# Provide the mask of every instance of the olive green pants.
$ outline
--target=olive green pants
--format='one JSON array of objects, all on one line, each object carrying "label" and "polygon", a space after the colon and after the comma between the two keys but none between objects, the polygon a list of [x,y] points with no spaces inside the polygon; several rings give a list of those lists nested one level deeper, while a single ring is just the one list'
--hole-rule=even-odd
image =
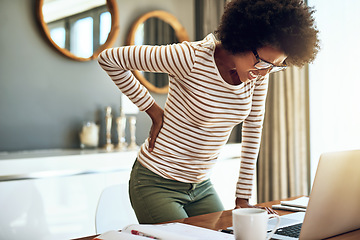
[{"label": "olive green pants", "polygon": [[185,183],[163,178],[144,167],[137,161],[135,161],[131,174],[129,184],[129,191],[131,203],[137,217],[139,223],[146,224],[157,223],[179,219],[223,210],[223,206],[210,180],[206,180],[200,183]]}]

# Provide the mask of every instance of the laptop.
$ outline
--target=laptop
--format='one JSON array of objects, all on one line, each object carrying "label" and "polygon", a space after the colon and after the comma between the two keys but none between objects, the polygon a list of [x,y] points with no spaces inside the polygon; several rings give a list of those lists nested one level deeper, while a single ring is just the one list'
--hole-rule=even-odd
[{"label": "laptop", "polygon": [[[306,212],[299,212],[286,215],[280,217],[281,220],[280,227],[273,236],[272,239],[322,239],[334,236],[360,228],[360,150],[354,150],[352,151],[347,151],[327,153],[321,155],[317,169]],[[276,219],[269,219],[269,229],[272,229]],[[298,234],[287,230],[299,228]]]}]

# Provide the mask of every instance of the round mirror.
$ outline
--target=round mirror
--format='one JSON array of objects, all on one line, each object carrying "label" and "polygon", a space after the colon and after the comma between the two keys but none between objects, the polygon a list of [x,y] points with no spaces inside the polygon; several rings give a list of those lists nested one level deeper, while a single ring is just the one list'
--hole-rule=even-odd
[{"label": "round mirror", "polygon": [[86,61],[97,58],[98,54],[105,49],[109,47],[114,43],[119,32],[118,17],[118,12],[116,0],[37,0],[36,13],[43,33],[52,46],[65,56],[78,61]]},{"label": "round mirror", "polygon": [[[163,45],[181,42],[190,40],[185,29],[173,15],[163,11],[152,11],[140,17],[133,25],[130,30],[127,41],[127,45]],[[150,91],[158,93],[168,93],[168,75],[163,73],[140,72],[134,69],[133,73],[138,80]]]}]

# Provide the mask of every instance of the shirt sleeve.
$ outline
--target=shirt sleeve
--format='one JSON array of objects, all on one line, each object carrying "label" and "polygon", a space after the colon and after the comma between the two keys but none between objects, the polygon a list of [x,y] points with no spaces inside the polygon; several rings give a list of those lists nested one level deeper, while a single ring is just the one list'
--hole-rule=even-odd
[{"label": "shirt sleeve", "polygon": [[135,77],[130,70],[135,70],[151,72],[158,72],[167,73],[173,77],[180,78],[184,78],[186,74],[190,71],[193,64],[194,52],[191,46],[188,42],[183,42],[183,43],[159,46],[148,46],[144,45],[140,46],[134,45],[107,49],[100,53],[98,60],[100,65],[112,79],[117,86],[141,111],[145,111],[152,106],[154,100],[148,91]]},{"label": "shirt sleeve", "polygon": [[265,104],[268,87],[268,74],[264,79],[257,82],[254,91],[252,101],[252,105],[250,113],[243,123],[242,128],[242,137],[241,162],[238,183],[237,181],[236,196],[238,198],[242,198],[249,199],[251,196],[254,181],[254,177],[256,169],[256,164],[258,156],[260,146],[263,123],[265,111]]}]

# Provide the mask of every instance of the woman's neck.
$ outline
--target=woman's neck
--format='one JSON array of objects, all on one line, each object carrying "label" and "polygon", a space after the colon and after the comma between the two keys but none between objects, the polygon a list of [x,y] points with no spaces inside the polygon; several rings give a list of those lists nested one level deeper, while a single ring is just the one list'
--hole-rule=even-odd
[{"label": "woman's neck", "polygon": [[228,83],[232,85],[239,85],[242,83],[237,74],[234,62],[232,60],[232,54],[226,50],[225,50],[221,44],[222,43],[217,43],[216,46],[214,56],[216,65],[219,71],[222,78]]}]

